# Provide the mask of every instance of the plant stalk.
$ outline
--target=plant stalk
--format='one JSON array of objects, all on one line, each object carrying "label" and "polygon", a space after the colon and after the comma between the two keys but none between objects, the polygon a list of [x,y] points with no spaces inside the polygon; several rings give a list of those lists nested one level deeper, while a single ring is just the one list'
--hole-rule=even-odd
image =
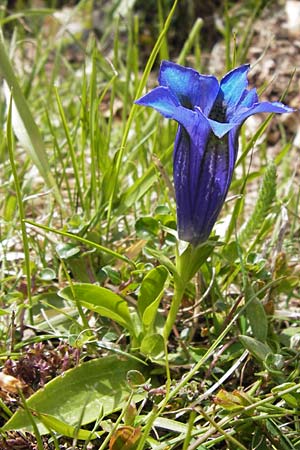
[{"label": "plant stalk", "polygon": [[185,289],[185,284],[180,283],[179,287],[175,281],[174,290],[174,294],[168,314],[164,329],[164,336],[165,340],[167,340],[172,330],[174,324],[176,320],[177,314],[180,307]]}]

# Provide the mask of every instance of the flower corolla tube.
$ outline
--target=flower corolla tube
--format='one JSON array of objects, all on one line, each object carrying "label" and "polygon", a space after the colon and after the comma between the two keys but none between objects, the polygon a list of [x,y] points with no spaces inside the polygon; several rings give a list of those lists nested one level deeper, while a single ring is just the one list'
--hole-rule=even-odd
[{"label": "flower corolla tube", "polygon": [[236,68],[226,74],[220,81],[214,76],[200,74],[196,70],[167,61],[162,61],[159,76],[159,86],[154,89],[136,101],[137,104],[154,108],[165,117],[177,121],[179,125],[175,140],[173,162],[173,171],[177,210],[177,227],[179,239],[189,242],[195,246],[200,244],[207,240],[219,214],[226,197],[232,178],[238,150],[238,139],[241,126],[248,117],[257,113],[286,113],[294,110],[279,102],[259,102],[257,94],[255,89],[247,90],[248,84],[247,76],[250,66],[246,64]]}]

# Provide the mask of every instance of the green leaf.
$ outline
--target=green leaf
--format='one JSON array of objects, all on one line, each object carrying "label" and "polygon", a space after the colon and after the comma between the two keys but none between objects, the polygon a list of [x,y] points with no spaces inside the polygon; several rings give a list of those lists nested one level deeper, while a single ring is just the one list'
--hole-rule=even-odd
[{"label": "green leaf", "polygon": [[6,88],[5,90],[7,102],[9,104],[11,93],[13,98],[12,113],[12,121],[13,129],[20,143],[28,153],[38,169],[46,184],[53,189],[54,194],[59,203],[62,203],[61,196],[55,180],[52,175],[48,161],[48,157],[46,153],[43,141],[41,135],[32,115],[9,60],[1,37],[0,40],[0,73],[6,81]]},{"label": "green leaf", "polygon": [[135,225],[136,232],[138,237],[142,239],[146,239],[150,237],[157,236],[159,230],[159,226],[157,220],[151,217],[140,217],[142,218],[138,219]]},{"label": "green leaf", "polygon": [[164,293],[164,291],[168,278],[169,274],[167,270],[164,266],[158,266],[150,271],[145,277],[142,282],[139,294],[138,301],[138,310],[145,328],[149,328],[153,325],[157,312],[158,307],[161,299]]},{"label": "green leaf", "polygon": [[277,448],[281,449],[282,450],[294,450],[295,448],[294,446],[287,436],[284,435],[281,428],[279,427],[273,419],[269,419],[267,420],[266,421],[266,427],[268,432],[272,437],[276,438],[276,442],[278,446]]},{"label": "green leaf", "polygon": [[141,353],[148,357],[156,358],[162,356],[164,352],[164,341],[163,337],[159,334],[153,334],[149,335],[146,335],[142,341],[140,349]]},{"label": "green leaf", "polygon": [[61,243],[56,246],[56,250],[58,254],[61,259],[67,259],[79,254],[81,253],[80,247],[75,244],[67,243]]},{"label": "green leaf", "polygon": [[265,342],[267,337],[268,329],[268,321],[267,316],[261,301],[255,298],[248,303],[246,310],[246,316],[249,321],[252,331],[254,337],[260,341]]},{"label": "green leaf", "polygon": [[160,251],[157,250],[151,247],[145,247],[144,252],[147,256],[149,255],[155,258],[162,264],[175,276],[179,277],[179,275],[174,264],[173,263],[169,258]]},{"label": "green leaf", "polygon": [[133,389],[135,389],[139,387],[144,384],[145,384],[146,381],[143,375],[140,371],[135,370],[131,370],[127,372],[127,382],[129,386]]},{"label": "green leaf", "polygon": [[90,439],[92,440],[98,438],[104,431],[98,432],[92,432],[88,430],[83,429],[79,429],[64,422],[51,415],[39,413],[38,417],[45,427],[50,430],[58,433],[61,435],[82,440],[86,440]]},{"label": "green leaf", "polygon": [[177,262],[177,270],[180,275],[181,280],[187,282],[191,280],[196,273],[212,253],[214,248],[217,244],[217,238],[214,237],[206,242],[196,247],[190,245],[184,246],[183,251],[178,247]]},{"label": "green leaf", "polygon": [[[141,364],[131,359],[119,358],[115,356],[110,356],[86,362],[75,368],[66,371],[63,376],[59,376],[51,381],[42,389],[33,394],[26,402],[28,408],[42,414],[52,415],[58,420],[66,423],[72,426],[83,425],[93,422],[98,418],[100,414],[107,415],[123,407],[127,400],[129,394],[129,390],[126,378],[127,372],[131,370],[137,370],[141,371]],[[18,409],[8,422],[4,425],[3,430],[22,429],[31,430],[30,421],[26,412],[22,409]],[[45,434],[49,431],[36,419],[41,433]]]},{"label": "green leaf", "polygon": [[47,281],[51,281],[55,279],[57,275],[56,276],[56,272],[53,269],[49,268],[43,268],[39,274],[39,276],[42,280]]},{"label": "green leaf", "polygon": [[244,347],[246,349],[258,360],[263,363],[268,354],[272,353],[272,351],[270,347],[266,344],[259,341],[258,340],[248,336],[242,335],[238,337]]},{"label": "green leaf", "polygon": [[18,21],[21,19],[19,18],[27,17],[25,18],[37,16],[39,17],[44,15],[48,16],[54,13],[56,9],[50,8],[30,8],[30,9],[26,7],[26,9],[21,11],[19,11],[13,14],[10,14],[5,17],[1,17],[0,24],[2,28],[4,25],[13,21]]},{"label": "green leaf", "polygon": [[133,333],[133,327],[127,302],[120,296],[105,288],[95,285],[87,283],[82,283],[80,284],[76,284],[71,287],[67,287],[59,291],[58,293],[62,298],[76,302],[76,300],[80,302],[81,306],[85,307],[90,310],[94,311],[103,316],[112,319]]},{"label": "green leaf", "polygon": [[281,392],[293,387],[294,386],[296,386],[296,383],[292,382],[287,382],[276,386],[275,387],[271,389],[272,394],[277,394],[283,398],[286,402],[287,404],[293,408],[299,408],[300,402],[300,392],[294,392],[283,394],[281,394]]}]

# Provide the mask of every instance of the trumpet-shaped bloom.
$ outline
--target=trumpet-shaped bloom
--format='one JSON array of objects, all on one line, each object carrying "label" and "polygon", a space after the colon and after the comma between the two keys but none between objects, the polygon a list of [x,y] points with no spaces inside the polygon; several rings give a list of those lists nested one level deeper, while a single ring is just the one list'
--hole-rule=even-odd
[{"label": "trumpet-shaped bloom", "polygon": [[160,85],[144,96],[136,101],[137,104],[154,108],[165,117],[176,120],[179,125],[175,141],[173,167],[177,209],[177,226],[179,238],[196,246],[208,238],[225,200],[232,178],[237,155],[239,130],[244,121],[251,115],[264,112],[273,113],[284,113],[294,111],[280,102],[259,102],[257,94],[255,89],[248,90],[247,74],[249,70],[249,65],[245,64],[227,73],[220,82],[213,76],[200,74],[192,68],[187,68],[171,62],[163,61],[160,68],[159,79]]}]

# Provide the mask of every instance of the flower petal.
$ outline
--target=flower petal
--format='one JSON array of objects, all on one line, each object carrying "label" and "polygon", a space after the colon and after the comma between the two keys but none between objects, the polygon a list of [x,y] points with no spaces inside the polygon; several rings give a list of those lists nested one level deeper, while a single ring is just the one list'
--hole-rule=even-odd
[{"label": "flower petal", "polygon": [[203,240],[203,232],[199,224],[195,224],[195,204],[197,201],[199,193],[198,190],[199,178],[201,170],[203,157],[205,150],[208,137],[211,133],[209,125],[207,121],[201,118],[198,121],[198,127],[195,127],[192,133],[188,133],[184,127],[179,127],[176,137],[174,149],[173,170],[177,209],[177,226],[179,238],[189,242],[199,242]]},{"label": "flower petal", "polygon": [[245,108],[249,108],[253,106],[254,104],[259,102],[259,100],[257,94],[256,89],[252,89],[249,91],[245,90],[242,96],[237,105],[235,105],[232,107],[229,106],[227,109],[226,119],[229,123],[230,122],[232,121],[232,117],[240,111],[245,112]]},{"label": "flower petal", "polygon": [[223,100],[227,106],[227,108],[233,107],[237,105],[248,85],[247,75],[250,68],[250,64],[245,64],[231,71],[225,75],[222,79],[220,83],[220,90],[223,95]]},{"label": "flower petal", "polygon": [[[135,104],[151,107],[161,113],[164,117],[173,119],[183,126],[188,132],[192,134],[195,127],[199,125],[198,111],[193,111],[188,109],[181,106],[177,99],[170,90],[166,87],[157,87],[147,94],[134,102],[137,103]],[[205,121],[207,121],[206,117],[201,113]]]},{"label": "flower petal", "polygon": [[202,119],[202,124],[191,137],[184,128],[180,128],[176,137],[174,159],[174,181],[176,194],[178,233],[180,239],[190,242],[194,245],[198,245],[207,239],[219,214],[225,199],[232,177],[237,151],[238,142],[235,129],[222,139],[218,139],[211,133],[208,122]]},{"label": "flower petal", "polygon": [[233,122],[229,123],[227,122],[223,123],[206,117],[199,108],[197,108],[197,112],[199,116],[201,116],[203,120],[207,121],[209,125],[215,136],[219,138],[221,138],[227,133],[234,128],[237,127],[237,123]]},{"label": "flower petal", "polygon": [[259,102],[259,101],[256,89],[255,88],[248,91],[245,91],[241,98],[239,102],[238,107],[250,107]]},{"label": "flower petal", "polygon": [[249,108],[238,108],[235,115],[232,117],[232,121],[241,124],[249,117],[254,114],[259,113],[287,113],[292,112],[295,110],[285,105],[280,102],[262,102],[255,104]]},{"label": "flower petal", "polygon": [[163,61],[160,68],[159,81],[160,85],[168,87],[184,107],[191,109],[194,109],[196,105],[201,108],[202,112],[206,115],[208,115],[219,92],[219,83],[216,77],[208,75],[202,75],[193,69],[184,67],[174,63],[166,61]]},{"label": "flower petal", "polygon": [[208,121],[213,132],[218,138],[221,138],[231,130],[237,127],[237,123],[232,122],[230,123],[222,123],[215,121],[211,119],[208,119]]},{"label": "flower petal", "polygon": [[195,221],[201,229],[203,233],[203,240],[207,239],[216,221],[224,203],[232,178],[238,147],[237,130],[232,130],[227,136],[222,139],[210,138],[207,144],[207,148],[202,160],[202,171],[199,177],[197,202],[195,204]]},{"label": "flower petal", "polygon": [[173,118],[174,111],[177,106],[180,106],[178,99],[172,94],[168,88],[164,87],[157,87],[139,99],[135,101],[136,104],[151,107],[155,109],[162,114],[165,118]]}]

